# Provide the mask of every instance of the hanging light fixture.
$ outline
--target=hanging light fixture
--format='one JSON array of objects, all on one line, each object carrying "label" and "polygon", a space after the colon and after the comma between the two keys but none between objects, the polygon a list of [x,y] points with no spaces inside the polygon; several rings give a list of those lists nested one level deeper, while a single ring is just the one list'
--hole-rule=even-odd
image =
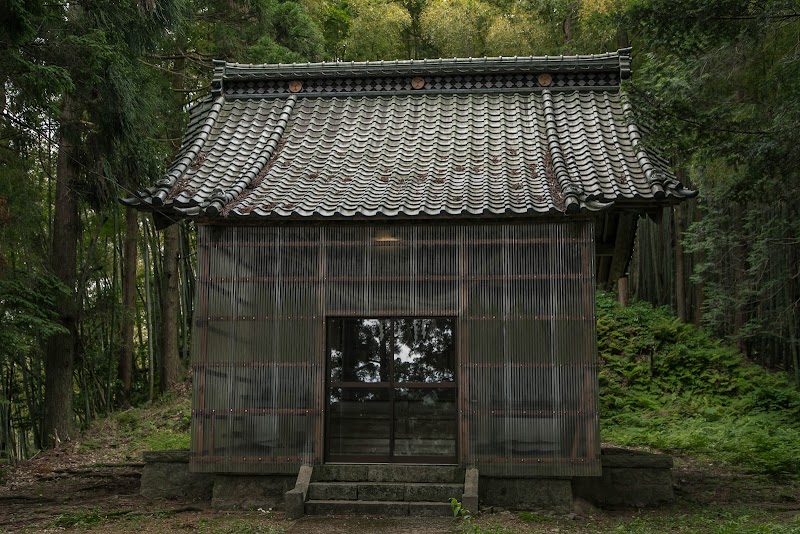
[{"label": "hanging light fixture", "polygon": [[389,244],[398,242],[400,239],[392,234],[388,228],[381,228],[377,229],[373,238],[373,241],[377,244],[382,245]]}]

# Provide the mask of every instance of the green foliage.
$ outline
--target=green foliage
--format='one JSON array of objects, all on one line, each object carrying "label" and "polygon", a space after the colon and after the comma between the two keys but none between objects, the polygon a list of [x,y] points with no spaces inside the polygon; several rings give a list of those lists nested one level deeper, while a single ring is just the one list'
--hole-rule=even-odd
[{"label": "green foliage", "polygon": [[348,25],[347,36],[343,43],[343,54],[347,59],[358,60],[373,60],[395,58],[404,56],[404,45],[402,38],[404,32],[411,24],[410,14],[401,6],[388,0],[351,0],[350,6],[355,16],[350,20]]},{"label": "green foliage", "polygon": [[156,406],[151,408],[133,408],[116,414],[114,418],[117,428],[126,438],[130,449],[159,450],[189,449],[190,444],[190,431],[191,417],[190,400],[187,396],[176,401],[167,397]]},{"label": "green foliage", "polygon": [[323,56],[324,36],[318,25],[301,4],[290,0],[255,0],[251,2],[235,2],[234,7],[227,1],[208,0],[195,5],[197,12],[196,19],[189,29],[189,38],[215,57],[235,61],[255,63],[311,61],[321,60]]},{"label": "green foliage", "polygon": [[151,428],[149,434],[144,439],[144,444],[148,450],[164,450],[187,449],[190,447],[190,438],[188,432],[181,433],[168,429],[163,429]]},{"label": "green foliage", "polygon": [[454,519],[460,520],[464,524],[468,524],[471,522],[472,518],[470,511],[463,507],[462,503],[455,498],[450,498],[450,504]]},{"label": "green foliage", "polygon": [[[442,55],[449,57],[479,57],[484,55],[486,34],[496,14],[495,9],[487,2],[479,0],[432,0],[422,15],[421,21],[423,33],[433,44]],[[508,48],[508,43],[502,43],[503,48]],[[495,41],[499,43],[501,38],[495,36]]]},{"label": "green foliage", "polygon": [[134,432],[139,426],[140,419],[141,415],[135,410],[130,409],[125,411],[117,413],[114,417],[117,423],[118,428],[123,432]]},{"label": "green foliage", "polygon": [[637,53],[636,77],[628,88],[640,121],[650,126],[649,142],[681,162],[689,181],[700,190],[701,217],[687,232],[687,243],[698,264],[693,280],[703,284],[704,297],[703,322],[718,336],[734,341],[752,358],[771,367],[796,368],[796,381],[800,386],[800,364],[797,268],[797,251],[800,222],[796,199],[800,193],[800,129],[800,51],[796,45],[800,24],[796,2],[785,0],[757,0],[749,3],[732,0],[636,0],[624,11],[624,20],[636,37],[633,43]]},{"label": "green foliage", "polygon": [[626,308],[619,307],[611,295],[600,292],[597,301],[598,348],[602,364],[600,372],[601,429],[604,440],[623,445],[644,445],[661,449],[699,453],[762,473],[800,475],[800,392],[793,388],[784,374],[773,374],[747,361],[732,348],[715,341],[704,331],[680,322],[665,308],[654,308],[647,303],[637,302]]},{"label": "green foliage", "polygon": [[36,349],[39,341],[55,333],[66,331],[57,321],[57,313],[55,309],[56,300],[67,294],[68,290],[54,277],[46,273],[29,270],[14,269],[4,278],[0,278],[0,354],[26,354]]}]

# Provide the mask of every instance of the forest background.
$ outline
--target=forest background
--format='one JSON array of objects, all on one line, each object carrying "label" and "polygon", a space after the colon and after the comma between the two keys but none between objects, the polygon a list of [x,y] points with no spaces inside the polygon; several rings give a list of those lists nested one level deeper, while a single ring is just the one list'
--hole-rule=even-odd
[{"label": "forest background", "polygon": [[47,2],[43,0],[2,0],[0,7],[0,335],[0,457],[18,459],[67,439],[98,416],[154,399],[185,382],[190,357],[195,245],[193,224],[185,221],[158,232],[150,220],[116,201],[157,180],[179,146],[189,106],[208,92],[212,58],[249,63],[595,53],[632,46],[635,75],[624,87],[652,144],[671,160],[682,182],[701,191],[697,199],[666,210],[655,220],[641,220],[630,276],[620,286],[622,294],[672,307],[682,321],[697,323],[767,369],[788,373],[800,386],[800,216],[800,4],[795,0],[168,0]]}]

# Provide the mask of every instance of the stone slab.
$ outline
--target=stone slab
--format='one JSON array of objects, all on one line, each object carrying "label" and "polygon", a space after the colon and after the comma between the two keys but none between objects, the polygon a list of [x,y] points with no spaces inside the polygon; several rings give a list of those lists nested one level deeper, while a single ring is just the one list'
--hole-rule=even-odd
[{"label": "stone slab", "polygon": [[309,500],[306,504],[306,514],[311,515],[347,515],[394,516],[409,516],[440,517],[452,515],[449,503],[425,502],[381,501],[343,500],[339,501],[327,500],[323,501]]},{"label": "stone slab", "polygon": [[294,476],[278,475],[262,475],[258,476],[240,475],[216,475],[212,497],[212,507],[227,510],[253,510],[262,508],[266,510],[270,508],[277,509],[282,507],[285,493],[294,487],[296,480]]},{"label": "stone slab", "polygon": [[284,495],[284,505],[288,519],[297,519],[303,517],[305,514],[305,497],[303,493],[300,489],[295,488],[286,492]]},{"label": "stone slab", "polygon": [[309,500],[306,504],[306,513],[309,515],[364,515],[387,516],[409,516],[409,503],[393,501],[370,501],[348,500],[335,501],[333,500]]},{"label": "stone slab", "polygon": [[304,509],[308,494],[310,483],[313,473],[313,468],[309,465],[304,465],[300,467],[294,488],[288,491],[284,495],[284,504],[288,518],[295,519],[302,517],[305,513]]},{"label": "stone slab", "polygon": [[193,500],[211,500],[215,475],[209,474],[189,473],[189,462],[164,462],[158,461],[146,463],[142,470],[140,490],[141,495],[148,498],[163,498],[167,499],[182,498]]},{"label": "stone slab", "polygon": [[406,488],[404,484],[388,483],[360,483],[358,486],[358,499],[368,501],[403,501],[405,496]]},{"label": "stone slab", "polygon": [[488,506],[496,506],[516,510],[549,510],[566,513],[571,512],[573,507],[571,481],[567,479],[482,477],[480,478],[479,497],[482,504]]},{"label": "stone slab", "polygon": [[430,483],[463,483],[464,477],[464,469],[453,466],[413,465],[391,465],[376,464],[368,466],[368,472],[367,481],[376,482],[407,482]]},{"label": "stone slab", "polygon": [[602,477],[576,477],[573,481],[574,496],[584,499],[597,506],[608,508],[639,508],[667,504],[675,501],[671,470],[666,468],[604,468]]},{"label": "stone slab", "polygon": [[409,501],[418,501],[441,502],[449,503],[450,498],[456,498],[460,501],[465,487],[461,484],[444,484],[424,483],[420,484],[414,483],[409,483],[405,485],[405,493],[402,500]]},{"label": "stone slab", "polygon": [[333,481],[354,482],[367,480],[369,469],[368,465],[344,464],[328,464],[320,466],[316,466],[312,477],[312,481]]},{"label": "stone slab", "polygon": [[479,471],[475,468],[470,468],[466,470],[465,477],[464,487],[461,501],[464,508],[472,512],[479,512]]},{"label": "stone slab", "polygon": [[357,483],[351,482],[313,482],[309,485],[308,496],[308,500],[354,500],[358,499],[358,487]]},{"label": "stone slab", "polygon": [[190,450],[167,450],[165,451],[143,451],[143,457],[145,464],[154,463],[189,463],[190,459]]}]

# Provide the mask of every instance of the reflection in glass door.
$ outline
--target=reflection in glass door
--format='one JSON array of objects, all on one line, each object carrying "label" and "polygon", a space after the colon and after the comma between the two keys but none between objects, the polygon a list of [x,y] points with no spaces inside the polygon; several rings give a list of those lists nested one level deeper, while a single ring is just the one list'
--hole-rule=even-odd
[{"label": "reflection in glass door", "polygon": [[414,462],[456,463],[457,419],[455,359],[454,318],[328,318],[327,323],[328,371],[327,449],[327,461]]}]

